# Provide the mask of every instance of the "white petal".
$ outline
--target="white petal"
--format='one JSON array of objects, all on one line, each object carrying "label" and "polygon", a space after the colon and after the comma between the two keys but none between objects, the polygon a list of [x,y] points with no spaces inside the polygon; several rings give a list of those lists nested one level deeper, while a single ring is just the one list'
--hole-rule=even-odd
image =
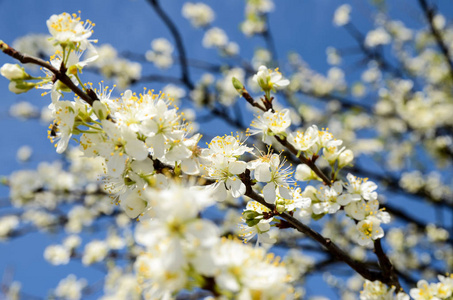
[{"label": "white petal", "polygon": [[64,152],[66,149],[68,145],[70,137],[73,135],[71,133],[70,135],[66,135],[60,138],[60,139],[57,144],[56,152],[60,154]]},{"label": "white petal", "polygon": [[337,203],[331,203],[331,204],[327,206],[327,212],[330,214],[336,213],[340,208],[340,205]]},{"label": "white petal", "polygon": [[216,276],[216,283],[223,289],[225,289],[234,292],[239,291],[240,287],[239,284],[236,279],[232,274],[228,273],[222,273],[218,276]]},{"label": "white petal", "polygon": [[139,161],[133,161],[130,166],[131,166],[131,168],[135,173],[142,174],[150,174],[154,172],[154,165],[152,160],[150,159],[145,159],[147,160]]},{"label": "white petal", "polygon": [[193,159],[189,159],[191,158],[187,159],[186,159],[181,162],[181,169],[185,174],[194,175],[199,173],[199,168],[197,162]]},{"label": "white petal", "polygon": [[218,182],[220,183],[216,183],[209,186],[206,188],[212,189],[213,192],[212,195],[216,200],[217,201],[224,201],[227,197],[228,195],[224,182]]},{"label": "white petal", "polygon": [[259,165],[258,165],[255,170],[255,179],[260,182],[268,182],[270,181],[272,177],[272,173],[271,173],[269,164],[267,163],[263,163]]},{"label": "white petal", "polygon": [[208,220],[197,220],[192,222],[187,226],[186,231],[187,235],[186,238],[189,243],[193,242],[193,246],[198,247],[204,247],[209,248],[214,246],[219,240],[218,236],[219,236],[218,228],[215,224]]},{"label": "white petal", "polygon": [[312,171],[309,166],[308,166],[305,164],[299,164],[296,169],[295,175],[295,179],[299,181],[303,181],[310,180],[311,178]]},{"label": "white petal", "polygon": [[337,203],[339,203],[339,204],[344,206],[348,205],[351,201],[352,199],[352,195],[350,194],[344,194],[340,195],[337,199]]},{"label": "white petal", "polygon": [[276,188],[274,183],[268,183],[263,189],[263,195],[266,202],[272,204],[275,202],[276,194]]},{"label": "white petal", "polygon": [[237,198],[245,194],[246,190],[246,188],[244,184],[240,179],[236,178],[232,179],[227,179],[226,184],[231,193],[234,198]]},{"label": "white petal", "polygon": [[230,162],[229,165],[229,172],[232,174],[236,174],[234,175],[240,174],[244,172],[247,166],[247,165],[245,162],[241,161],[236,161],[234,162]]},{"label": "white petal", "polygon": [[127,160],[127,155],[121,155],[118,153],[114,153],[114,155],[108,157],[107,166],[109,171],[109,175],[113,177],[119,177],[123,172],[125,168],[126,158]]},{"label": "white petal", "polygon": [[192,150],[191,152],[188,148],[181,144],[174,147],[169,151],[167,152],[165,156],[167,160],[172,161],[177,161],[182,160],[188,158],[192,155]]},{"label": "white petal", "polygon": [[291,189],[290,189],[287,187],[280,186],[279,189],[280,196],[285,199],[292,199]]},{"label": "white petal", "polygon": [[163,157],[165,153],[166,147],[165,139],[162,134],[158,134],[153,136],[146,139],[146,142],[148,146],[152,147],[153,151],[153,156],[156,158],[161,158]]},{"label": "white petal", "polygon": [[133,158],[140,161],[145,159],[147,158],[149,153],[144,143],[141,141],[137,139],[131,139],[126,142],[125,148],[126,152],[127,153]]},{"label": "white petal", "polygon": [[327,212],[326,203],[324,203],[320,202],[322,203],[317,203],[312,206],[313,213],[316,214],[322,214],[326,212]]},{"label": "white petal", "polygon": [[126,197],[122,197],[121,200],[120,204],[126,214],[131,218],[135,218],[142,213],[143,213],[146,208],[147,204],[146,202],[135,193],[131,192]]}]

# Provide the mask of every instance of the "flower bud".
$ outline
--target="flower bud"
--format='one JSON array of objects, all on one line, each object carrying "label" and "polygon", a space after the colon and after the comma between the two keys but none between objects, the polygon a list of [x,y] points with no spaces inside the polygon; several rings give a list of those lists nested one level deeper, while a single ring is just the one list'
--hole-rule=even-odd
[{"label": "flower bud", "polygon": [[35,87],[37,85],[34,83],[27,82],[25,81],[20,80],[16,81],[11,81],[9,85],[9,90],[14,93],[19,94],[26,92]]},{"label": "flower bud", "polygon": [[295,174],[295,179],[299,181],[307,181],[315,179],[318,179],[318,177],[311,169],[308,165],[304,164],[301,164],[297,166]]},{"label": "flower bud", "polygon": [[285,205],[276,205],[275,208],[279,213],[283,213],[285,210]]},{"label": "flower bud", "polygon": [[259,213],[255,211],[251,210],[248,210],[243,212],[243,216],[245,220],[245,221],[249,227],[252,227],[259,223],[262,218],[262,215]]},{"label": "flower bud", "polygon": [[286,203],[284,199],[278,199],[275,203],[275,209],[280,213],[281,213],[285,211],[285,205]]},{"label": "flower bud", "polygon": [[232,83],[234,87],[241,96],[242,96],[243,92],[244,85],[243,87],[243,85],[237,78],[233,77],[232,79]]},{"label": "flower bud", "polygon": [[5,63],[0,69],[0,74],[6,78],[10,80],[15,80],[28,78],[30,77],[24,70],[24,69],[17,64],[13,64]]},{"label": "flower bud", "polygon": [[93,109],[96,115],[99,119],[100,120],[105,120],[109,113],[107,107],[100,101],[94,101],[93,104]]},{"label": "flower bud", "polygon": [[352,151],[348,149],[347,149],[340,154],[338,158],[338,167],[341,168],[342,168],[348,165],[353,161],[354,157],[354,155]]}]

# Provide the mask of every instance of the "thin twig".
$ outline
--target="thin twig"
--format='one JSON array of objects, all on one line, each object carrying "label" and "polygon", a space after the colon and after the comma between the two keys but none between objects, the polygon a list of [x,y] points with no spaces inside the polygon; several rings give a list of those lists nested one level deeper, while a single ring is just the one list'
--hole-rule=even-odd
[{"label": "thin twig", "polygon": [[148,0],[148,1],[154,9],[158,15],[166,25],[170,31],[175,41],[178,50],[181,68],[181,79],[190,89],[194,89],[194,84],[191,82],[190,77],[185,49],[182,40],[181,35],[178,30],[175,24],[165,12],[160,5],[159,0]]},{"label": "thin twig", "polygon": [[419,0],[418,2],[426,17],[427,18],[431,33],[432,33],[435,39],[437,44],[441,51],[445,59],[450,71],[450,76],[453,81],[453,66],[452,55],[449,50],[443,38],[441,33],[434,24],[435,10],[431,7],[429,7],[426,0]]},{"label": "thin twig", "polygon": [[266,27],[265,31],[263,31],[262,35],[266,43],[267,47],[267,48],[270,52],[272,56],[272,60],[278,65],[278,56],[276,48],[275,42],[272,35],[270,25],[269,18],[268,14],[264,14],[263,17],[265,19]]},{"label": "thin twig", "polygon": [[54,67],[49,63],[41,59],[21,53],[8,45],[0,41],[0,49],[6,54],[16,59],[24,64],[34,64],[46,68],[54,74],[56,80],[60,80],[63,83],[82,99],[86,101],[90,105],[92,106],[94,101],[90,96],[74,84],[74,82],[64,73]]}]

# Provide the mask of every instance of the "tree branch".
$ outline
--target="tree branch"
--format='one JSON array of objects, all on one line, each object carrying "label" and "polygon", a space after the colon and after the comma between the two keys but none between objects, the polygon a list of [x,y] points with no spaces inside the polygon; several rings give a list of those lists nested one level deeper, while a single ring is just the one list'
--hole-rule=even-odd
[{"label": "tree branch", "polygon": [[395,269],[393,265],[383,250],[381,243],[381,239],[379,239],[374,241],[374,251],[379,260],[379,264],[381,268],[382,272],[382,274],[387,281],[386,284],[389,286],[395,286],[397,291],[402,291],[402,288],[399,282]]},{"label": "tree branch", "polygon": [[[324,237],[284,211],[284,213],[277,215],[282,218],[296,230],[306,235],[320,244],[333,255],[337,259],[344,262],[364,278],[373,281],[378,280],[384,283],[389,283],[389,278],[385,278],[381,273],[369,270],[365,264],[355,260],[342,250],[333,242],[329,239]],[[246,172],[241,179],[246,186],[246,191],[245,195],[265,206],[273,211],[275,210],[275,206],[266,202],[263,197],[257,194],[252,188],[251,184],[250,173]]]},{"label": "tree branch", "polygon": [[147,0],[154,9],[158,15],[166,25],[170,31],[175,41],[178,50],[180,63],[181,67],[181,80],[187,85],[189,89],[193,89],[194,87],[193,83],[191,82],[190,77],[187,61],[186,52],[182,40],[181,36],[175,24],[165,12],[160,5],[159,0]]},{"label": "tree branch", "polygon": [[443,39],[441,32],[436,28],[434,24],[435,10],[429,7],[426,0],[418,0],[419,4],[428,21],[431,33],[432,33],[435,39],[437,44],[441,51],[445,59],[450,71],[450,76],[453,81],[453,66],[452,55],[449,50]]},{"label": "tree branch", "polygon": [[12,48],[4,42],[0,41],[0,49],[6,54],[16,59],[22,63],[25,64],[31,63],[45,68],[52,72],[57,80],[59,80],[63,83],[82,99],[86,101],[91,107],[96,99],[93,99],[86,93],[74,84],[70,78],[64,73],[54,67],[49,63],[41,59],[24,54]]}]

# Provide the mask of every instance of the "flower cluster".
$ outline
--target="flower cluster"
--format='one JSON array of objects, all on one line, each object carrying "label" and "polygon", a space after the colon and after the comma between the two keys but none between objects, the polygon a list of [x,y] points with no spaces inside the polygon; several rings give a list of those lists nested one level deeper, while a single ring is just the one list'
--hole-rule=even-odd
[{"label": "flower cluster", "polygon": [[[410,289],[410,296],[416,300],[433,300],[450,299],[453,294],[453,275],[447,276],[438,275],[439,282],[435,283],[429,283],[425,280],[418,281],[416,288]],[[366,281],[360,294],[360,299],[363,300],[384,299],[405,300],[409,300],[409,296],[403,292],[398,292],[395,296],[395,287],[389,288],[381,282],[377,281],[372,282]]]},{"label": "flower cluster", "polygon": [[93,32],[92,28],[96,25],[89,20],[81,21],[80,15],[74,14],[63,13],[58,15],[52,15],[47,21],[47,26],[53,42],[60,45],[64,48],[68,46],[71,48],[77,48],[86,49],[88,45],[91,41],[87,39],[90,38]]},{"label": "flower cluster", "polygon": [[[354,157],[353,152],[342,145],[343,141],[335,138],[328,130],[319,130],[315,124],[302,131],[290,132],[291,120],[289,116],[289,110],[285,109],[280,112],[269,110],[258,116],[250,125],[255,128],[248,133],[253,134],[261,134],[263,142],[270,144],[287,141],[293,148],[297,156],[302,156],[312,162],[321,159],[330,166],[334,175],[332,182],[326,182],[326,178],[321,178],[314,167],[309,165],[305,162],[296,167],[295,179],[302,181],[318,180],[324,183],[316,187],[309,185],[305,188],[301,195],[303,206],[293,206],[298,209],[304,207],[304,210],[312,213],[314,218],[318,219],[326,214],[336,214],[342,207],[347,215],[358,222],[356,228],[357,232],[356,239],[361,246],[371,246],[373,241],[383,237],[384,233],[380,225],[390,221],[389,214],[380,209],[376,191],[378,185],[366,179],[358,178],[351,174],[347,174],[347,182],[335,179],[339,171],[346,166],[350,165]],[[287,181],[289,173],[280,171],[284,170],[274,155],[273,164],[249,168],[255,171],[255,179],[259,182],[268,182],[263,191],[264,198],[271,203],[275,201],[276,187],[281,186],[277,191],[280,197],[284,199],[292,199]],[[290,82],[282,77],[281,73],[276,76],[269,75],[267,67],[262,67],[254,77],[266,94],[270,93],[274,86],[283,86]],[[306,197],[311,204],[307,206]],[[271,97],[267,95],[263,102]]]},{"label": "flower cluster", "polygon": [[239,139],[239,137],[231,136],[226,136],[222,137],[216,137],[208,144],[208,148],[203,150],[202,156],[207,162],[204,167],[204,170],[209,179],[216,180],[210,187],[215,191],[216,198],[219,200],[224,200],[227,196],[227,190],[230,191],[232,196],[237,198],[245,194],[246,190],[246,186],[245,185],[238,176],[246,170],[247,166],[246,162],[239,160],[240,156],[247,152],[251,152],[252,148],[246,147]]},{"label": "flower cluster", "polygon": [[278,89],[282,89],[289,85],[289,80],[283,78],[282,74],[277,69],[273,71],[269,69],[265,66],[260,66],[257,74],[253,76],[253,79],[260,87],[266,94],[267,97],[270,98],[270,93],[271,91],[275,92],[277,88]]},{"label": "flower cluster", "polygon": [[274,4],[272,0],[247,0],[245,8],[245,20],[240,24],[242,32],[247,36],[251,36],[265,32],[267,30],[265,14],[270,12],[274,10]]},{"label": "flower cluster", "polygon": [[204,27],[209,25],[215,19],[215,15],[212,9],[207,5],[203,3],[191,3],[189,2],[184,4],[182,9],[182,13],[184,17],[190,20],[192,26],[197,27]]},{"label": "flower cluster", "polygon": [[453,275],[445,276],[439,275],[438,278],[439,282],[435,283],[429,283],[425,280],[421,280],[417,283],[417,287],[410,290],[410,296],[416,300],[441,299],[451,299],[453,292]]},{"label": "flower cluster", "polygon": [[402,292],[398,292],[395,296],[395,287],[389,288],[384,284],[379,281],[370,282],[372,281],[366,281],[363,286],[363,289],[360,293],[360,299],[363,300],[385,299],[394,300],[409,300],[409,296]]},{"label": "flower cluster", "polygon": [[[249,165],[240,159],[243,154],[253,152],[236,136],[215,137],[205,150],[196,146],[201,137],[197,134],[190,137],[192,129],[183,116],[163,93],[155,94],[151,91],[136,94],[128,90],[118,98],[113,98],[109,89],[101,85],[99,90],[93,89],[91,83],[83,87],[95,93],[96,99],[91,105],[77,97],[73,101],[65,100],[66,87],[49,82],[53,101],[49,107],[54,121],[49,128],[49,139],[54,142],[58,153],[64,153],[72,137],[79,136],[80,150],[85,157],[100,158],[104,175],[104,188],[130,218],[143,217],[135,232],[135,240],[146,248],[146,253],[138,257],[135,265],[145,295],[150,298],[160,298],[169,296],[187,287],[190,281],[195,286],[204,286],[207,278],[213,278],[215,282],[214,290],[229,297],[248,299],[254,293],[267,294],[272,298],[291,295],[292,287],[288,283],[287,270],[261,248],[252,249],[235,241],[220,241],[216,224],[199,217],[201,212],[216,201],[225,199],[228,193],[237,198],[245,194],[246,188],[240,176],[249,168],[257,180],[266,184],[263,191],[267,201],[274,203],[278,197],[292,199],[287,180],[291,173],[284,168],[278,155],[264,156]],[[216,181],[208,187],[188,188],[176,185],[162,173],[165,169],[177,176],[180,171],[186,174],[202,174],[207,180]],[[94,240],[85,246],[82,262],[88,265],[104,260],[112,248],[107,242]],[[45,257],[54,264],[67,264],[76,245],[52,245],[46,249]],[[82,68],[94,58],[81,62],[73,54],[67,55],[55,56],[53,65],[60,69],[63,63],[68,68]],[[69,214],[80,220],[79,225],[91,224],[84,207],[76,206]],[[82,45],[79,35],[68,37],[63,46],[70,42],[74,45]],[[70,217],[68,224],[70,231],[77,232],[77,226]],[[42,187],[40,182],[32,186],[32,193]],[[235,251],[240,251],[242,256],[230,256]],[[77,78],[75,72],[69,72],[73,79]],[[13,178],[12,183],[20,182]],[[200,278],[193,281],[188,278]]]},{"label": "flower cluster", "polygon": [[248,299],[253,294],[269,295],[269,299],[281,297],[290,297],[292,289],[288,282],[287,270],[272,256],[266,254],[265,249],[248,247],[237,241],[218,238],[218,228],[211,221],[199,219],[197,215],[206,207],[214,204],[214,199],[208,190],[200,190],[178,186],[173,186],[157,194],[150,194],[151,204],[154,208],[143,217],[136,231],[135,235],[137,242],[146,247],[146,252],[138,256],[135,266],[145,296],[150,299],[165,298],[184,288],[189,288],[197,286],[204,286],[209,278],[214,279],[215,289],[220,294],[229,298],[242,299]]},{"label": "flower cluster", "polygon": [[172,52],[173,54],[173,47],[169,41],[163,38],[152,40],[151,45],[152,50],[146,52],[145,56],[147,60],[153,62],[155,66],[162,69],[166,69],[170,67],[173,63]]}]

